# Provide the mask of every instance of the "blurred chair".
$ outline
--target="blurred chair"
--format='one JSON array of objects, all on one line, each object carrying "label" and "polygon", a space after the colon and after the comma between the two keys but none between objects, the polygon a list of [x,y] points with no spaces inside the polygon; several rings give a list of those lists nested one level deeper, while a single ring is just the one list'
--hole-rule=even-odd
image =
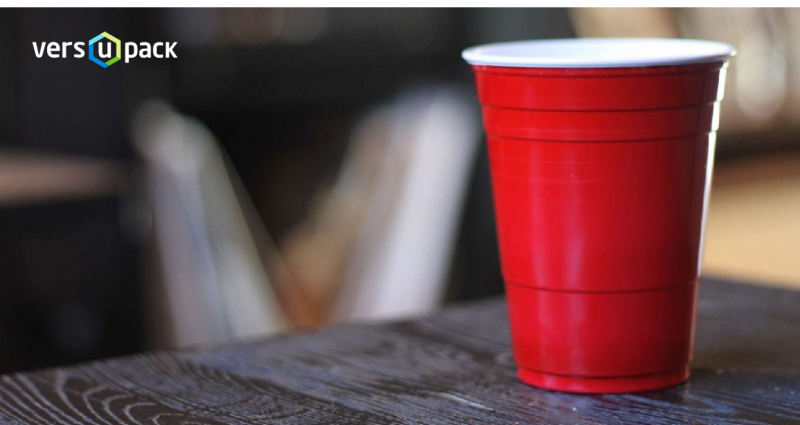
[{"label": "blurred chair", "polygon": [[383,161],[386,166],[380,168],[376,180],[375,192],[351,262],[345,276],[345,285],[336,310],[337,319],[399,317],[431,313],[442,303],[468,179],[480,138],[479,120],[471,96],[461,91],[444,87],[431,87],[426,90],[410,91],[387,107],[390,119],[386,122],[382,142],[387,144]]},{"label": "blurred chair", "polygon": [[160,282],[152,288],[153,302],[156,306],[153,327],[155,345],[161,347],[184,347],[189,345],[225,343],[233,339],[265,335],[285,330],[290,323],[283,311],[276,289],[272,286],[264,257],[254,236],[237,182],[214,138],[199,122],[180,115],[164,104],[150,103],[141,108],[134,121],[134,137],[138,150],[144,159],[152,209],[152,225]]},{"label": "blurred chair", "polygon": [[329,192],[324,193],[303,224],[288,238],[283,248],[293,273],[316,301],[315,308],[322,316],[334,321],[398,317],[432,312],[442,303],[464,197],[479,140],[479,119],[470,95],[452,87],[432,85],[408,90],[397,99],[365,116],[355,131],[339,177]]}]

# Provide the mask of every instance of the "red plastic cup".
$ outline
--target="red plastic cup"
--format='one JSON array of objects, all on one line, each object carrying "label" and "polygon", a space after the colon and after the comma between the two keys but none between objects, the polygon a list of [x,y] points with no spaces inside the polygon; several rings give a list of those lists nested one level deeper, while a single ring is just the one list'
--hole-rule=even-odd
[{"label": "red plastic cup", "polygon": [[726,65],[734,50],[726,44],[695,40],[637,39],[576,39],[493,44],[465,50],[464,57],[473,67],[488,141],[502,270],[506,285],[514,355],[521,381],[546,389],[583,393],[613,393],[652,390],[676,385],[688,379],[692,351],[698,278],[718,116]]}]

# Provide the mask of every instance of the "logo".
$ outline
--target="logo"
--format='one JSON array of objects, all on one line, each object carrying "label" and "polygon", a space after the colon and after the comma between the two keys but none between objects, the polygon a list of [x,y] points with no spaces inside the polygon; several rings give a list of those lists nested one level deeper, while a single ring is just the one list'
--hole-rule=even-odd
[{"label": "logo", "polygon": [[[89,41],[89,59],[104,68],[106,68],[111,65],[115,63],[121,59],[121,44],[120,40],[112,36],[106,32],[102,33]],[[103,62],[96,57],[95,56],[94,51],[95,43],[104,38],[106,38],[112,41],[116,46],[116,54],[114,58],[106,62]]]},{"label": "logo", "polygon": [[[174,51],[178,42],[158,42],[154,43],[140,42],[123,42],[106,31],[88,41],[88,44],[88,58],[101,67],[106,68],[123,59],[126,64],[135,58],[146,59],[161,59],[178,58]],[[87,44],[83,42],[33,42],[34,55],[38,58],[42,58],[45,54],[51,58],[65,58],[69,57],[82,58],[86,56],[84,48]]]}]

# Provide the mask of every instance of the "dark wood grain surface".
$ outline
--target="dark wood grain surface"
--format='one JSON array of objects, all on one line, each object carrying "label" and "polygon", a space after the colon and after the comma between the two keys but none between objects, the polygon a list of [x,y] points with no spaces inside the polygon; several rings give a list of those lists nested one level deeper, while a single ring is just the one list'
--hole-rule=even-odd
[{"label": "dark wood grain surface", "polygon": [[688,383],[668,390],[636,394],[584,396],[551,392],[527,386],[517,381],[511,356],[506,314],[501,298],[461,305],[426,319],[379,324],[355,324],[190,352],[148,354],[69,367],[0,377],[0,424],[490,424],[581,423],[602,424],[707,424],[800,424],[800,292],[706,280],[702,285],[693,376]]}]

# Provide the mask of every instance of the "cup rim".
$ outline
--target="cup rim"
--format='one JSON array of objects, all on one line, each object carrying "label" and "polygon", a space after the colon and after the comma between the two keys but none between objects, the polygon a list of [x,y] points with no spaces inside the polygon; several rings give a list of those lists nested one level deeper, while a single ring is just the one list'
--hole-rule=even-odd
[{"label": "cup rim", "polygon": [[462,58],[472,65],[527,68],[615,68],[680,65],[724,61],[737,54],[734,47],[729,44],[707,40],[659,38],[578,38],[572,39],[531,40],[488,44],[465,49],[462,53]]}]

